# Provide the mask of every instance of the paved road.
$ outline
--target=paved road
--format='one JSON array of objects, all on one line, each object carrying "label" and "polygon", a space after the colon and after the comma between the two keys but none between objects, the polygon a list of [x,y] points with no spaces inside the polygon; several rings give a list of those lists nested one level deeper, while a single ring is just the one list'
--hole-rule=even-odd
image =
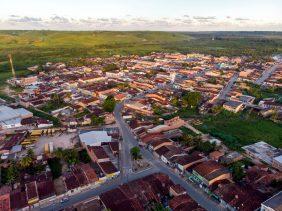
[{"label": "paved road", "polygon": [[118,126],[120,127],[123,138],[121,161],[121,165],[122,167],[120,176],[104,183],[97,187],[93,189],[79,193],[69,197],[69,201],[61,204],[58,200],[52,204],[45,207],[35,208],[35,210],[45,210],[49,211],[54,210],[60,210],[87,199],[94,196],[115,188],[122,184],[144,177],[153,173],[160,172],[167,174],[171,178],[174,183],[179,184],[184,187],[189,195],[203,207],[208,210],[215,211],[224,209],[210,199],[199,189],[188,183],[165,164],[161,161],[153,156],[152,153],[145,149],[141,148],[142,156],[146,159],[152,163],[151,168],[138,173],[134,173],[131,171],[132,167],[130,155],[130,151],[131,147],[139,145],[135,137],[127,125],[122,118],[121,112],[122,108],[122,104],[118,104],[115,109],[114,113],[116,120]]},{"label": "paved road", "polygon": [[221,90],[219,94],[218,99],[226,100],[227,94],[231,91],[232,87],[237,80],[239,76],[239,74],[240,73],[236,72],[234,74],[228,82],[226,86]]},{"label": "paved road", "polygon": [[280,65],[282,64],[278,64],[276,65],[275,65],[269,69],[264,71],[265,72],[263,72],[261,77],[257,79],[255,83],[258,85],[260,85],[272,75],[276,70],[277,69],[282,66]]},{"label": "paved road", "polygon": [[[116,188],[120,185],[122,184],[121,177],[117,177],[104,183],[97,187],[74,195],[69,197],[69,199],[67,202],[61,203],[59,201],[55,201],[53,204],[43,207],[34,208],[33,210],[34,210],[55,211],[63,209],[71,206],[72,205],[85,200],[94,196],[100,195],[101,194],[112,189]],[[158,172],[156,169],[152,168],[138,173],[132,173],[128,179],[128,182],[138,179],[142,178],[151,174]]]},{"label": "paved road", "polygon": [[[206,197],[206,195],[200,190],[196,188],[189,183],[188,183],[180,177],[177,173],[173,172],[173,170],[161,161],[153,156],[152,153],[147,150],[143,148],[141,148],[141,152],[143,157],[152,163],[152,169],[156,169],[155,170],[166,174],[171,178],[174,183],[179,184],[184,187],[189,195],[203,207],[208,210],[224,210],[218,204]],[[127,144],[131,147],[139,145],[135,137],[122,118],[121,113],[122,106],[120,103],[116,108],[115,112],[115,116],[117,124],[118,124],[122,132],[123,138]],[[130,157],[130,154],[126,155]]]}]

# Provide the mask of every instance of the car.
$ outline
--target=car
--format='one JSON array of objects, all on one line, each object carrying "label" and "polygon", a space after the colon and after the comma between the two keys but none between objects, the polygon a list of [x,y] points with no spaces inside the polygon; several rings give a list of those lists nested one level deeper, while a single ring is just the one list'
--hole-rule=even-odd
[{"label": "car", "polygon": [[63,203],[67,202],[69,199],[68,197],[63,197],[65,198],[62,198],[60,202]]}]

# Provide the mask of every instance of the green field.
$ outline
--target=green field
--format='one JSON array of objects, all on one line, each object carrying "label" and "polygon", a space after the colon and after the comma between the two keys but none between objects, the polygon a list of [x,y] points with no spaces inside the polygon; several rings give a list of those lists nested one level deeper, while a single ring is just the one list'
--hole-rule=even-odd
[{"label": "green field", "polygon": [[234,114],[224,111],[218,115],[214,116],[203,117],[203,124],[197,128],[204,132],[209,133],[223,140],[225,144],[231,148],[236,149],[240,149],[240,147],[249,144],[254,143],[258,141],[264,141],[276,147],[282,147],[282,124],[275,123],[269,120],[258,117],[256,114],[249,114],[245,112],[238,114]]},{"label": "green field", "polygon": [[97,56],[109,56],[115,54],[127,55],[132,54],[144,55],[154,51],[179,52],[186,53],[191,52],[195,52],[218,55],[224,55],[228,56],[235,55],[244,55],[261,56],[270,55],[274,53],[281,52],[282,44],[282,33],[276,32],[213,32],[199,33],[177,32],[108,32],[104,31],[98,32],[80,32],[36,31],[0,31],[0,72],[7,71],[9,64],[7,61],[7,54],[12,53],[16,70],[23,70],[27,67],[33,65],[46,63],[48,61],[68,61],[77,58],[81,58]]}]

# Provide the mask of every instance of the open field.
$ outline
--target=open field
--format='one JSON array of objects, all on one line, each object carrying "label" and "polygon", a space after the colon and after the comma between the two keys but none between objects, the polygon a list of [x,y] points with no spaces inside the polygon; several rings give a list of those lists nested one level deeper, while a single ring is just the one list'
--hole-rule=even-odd
[{"label": "open field", "polygon": [[115,54],[129,55],[130,54],[138,54],[143,55],[155,51],[180,52],[184,53],[195,52],[218,55],[246,55],[261,56],[270,55],[274,53],[281,52],[282,44],[282,33],[276,32],[205,32],[198,33],[178,32],[108,32],[104,31],[100,32],[80,32],[36,31],[0,31],[0,70],[1,74],[10,69],[7,59],[7,54],[12,53],[16,70],[24,70],[29,66],[46,63],[48,61],[68,61],[75,58],[81,58],[97,56],[109,56]]},{"label": "open field", "polygon": [[282,124],[277,123],[258,117],[254,114],[248,114],[247,112],[243,112],[239,114],[232,114],[228,112],[224,111],[218,115],[205,117],[203,119],[203,124],[196,127],[204,132],[207,132],[223,140],[226,145],[234,149],[238,149],[242,146],[253,143],[259,141],[264,141],[276,147],[282,147]]}]

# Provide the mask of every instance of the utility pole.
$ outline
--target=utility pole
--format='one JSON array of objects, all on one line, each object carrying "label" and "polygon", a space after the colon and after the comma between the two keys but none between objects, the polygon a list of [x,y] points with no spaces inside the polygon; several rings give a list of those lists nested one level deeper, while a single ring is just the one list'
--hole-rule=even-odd
[{"label": "utility pole", "polygon": [[16,75],[13,64],[12,55],[10,54],[8,54],[9,62],[10,60],[11,69],[13,76],[14,80],[16,77]]}]

